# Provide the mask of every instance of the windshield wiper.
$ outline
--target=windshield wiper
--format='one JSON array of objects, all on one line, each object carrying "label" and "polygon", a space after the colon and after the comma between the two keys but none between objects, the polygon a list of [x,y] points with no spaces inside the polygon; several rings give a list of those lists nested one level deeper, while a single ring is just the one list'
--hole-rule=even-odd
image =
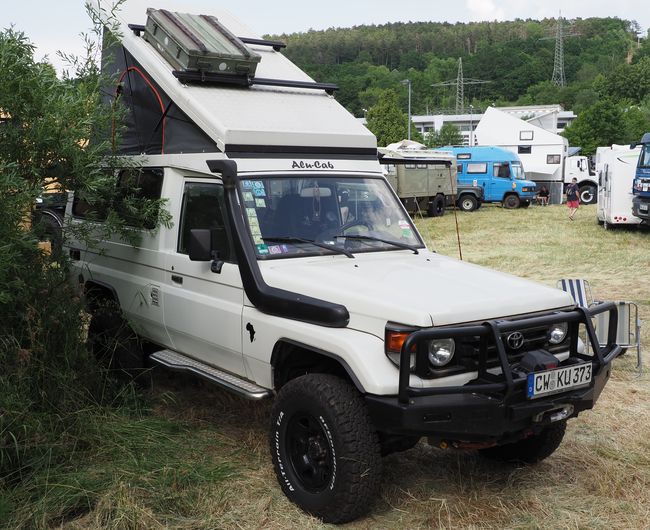
[{"label": "windshield wiper", "polygon": [[345,238],[354,240],[369,241],[374,241],[392,245],[396,247],[413,251],[414,254],[419,254],[418,250],[415,246],[404,243],[397,241],[389,240],[376,237],[372,236],[362,235],[349,235],[340,234],[333,236],[334,239],[341,238]]},{"label": "windshield wiper", "polygon": [[281,243],[296,243],[296,242],[312,244],[312,245],[333,251],[345,255],[349,258],[355,258],[355,256],[350,252],[342,248],[308,239],[292,236],[277,236],[279,237],[271,236],[262,236],[263,241],[273,241]]}]

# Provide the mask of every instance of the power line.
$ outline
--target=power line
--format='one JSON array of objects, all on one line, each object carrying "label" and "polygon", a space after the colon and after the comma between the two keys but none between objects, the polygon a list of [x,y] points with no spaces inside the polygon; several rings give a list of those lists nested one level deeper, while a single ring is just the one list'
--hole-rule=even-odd
[{"label": "power line", "polygon": [[460,114],[464,113],[464,89],[465,85],[472,85],[490,83],[491,81],[482,80],[470,78],[464,78],[463,73],[462,58],[458,58],[458,71],[456,80],[451,80],[433,84],[430,86],[435,87],[456,86],[456,106],[455,108],[456,114]]}]

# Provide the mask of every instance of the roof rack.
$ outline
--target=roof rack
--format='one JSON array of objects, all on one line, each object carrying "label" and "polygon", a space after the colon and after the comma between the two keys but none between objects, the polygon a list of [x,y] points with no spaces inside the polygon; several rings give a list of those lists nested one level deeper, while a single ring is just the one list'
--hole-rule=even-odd
[{"label": "roof rack", "polygon": [[136,36],[141,36],[151,44],[173,67],[172,73],[181,82],[190,83],[217,84],[246,87],[257,85],[322,90],[331,96],[338,88],[336,84],[255,77],[256,64],[260,61],[261,57],[248,49],[245,44],[268,46],[278,51],[287,46],[284,42],[235,36],[214,17],[203,15],[189,15],[161,10],[147,9],[148,20],[146,25],[130,24],[128,26]]}]

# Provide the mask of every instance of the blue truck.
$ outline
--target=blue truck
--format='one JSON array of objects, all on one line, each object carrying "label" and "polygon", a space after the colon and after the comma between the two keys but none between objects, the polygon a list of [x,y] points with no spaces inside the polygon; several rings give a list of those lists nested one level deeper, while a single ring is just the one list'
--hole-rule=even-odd
[{"label": "blue truck", "polygon": [[536,195],[536,185],[534,181],[526,180],[522,164],[517,155],[506,149],[490,146],[460,147],[447,146],[440,149],[452,152],[457,159],[457,177],[458,185],[481,186],[484,191],[484,202],[499,202],[506,208],[528,207]]},{"label": "blue truck", "polygon": [[638,144],[633,144],[632,147],[639,145],[642,147],[637,164],[635,176],[633,183],[633,214],[641,219],[646,224],[650,223],[650,132],[644,134],[641,140]]}]

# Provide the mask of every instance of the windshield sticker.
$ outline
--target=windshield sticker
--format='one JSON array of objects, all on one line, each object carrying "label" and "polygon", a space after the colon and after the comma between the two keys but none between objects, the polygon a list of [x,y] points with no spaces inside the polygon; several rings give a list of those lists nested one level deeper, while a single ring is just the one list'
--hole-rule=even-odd
[{"label": "windshield sticker", "polygon": [[386,219],[386,226],[389,227],[391,226],[391,220],[388,216]]},{"label": "windshield sticker", "polygon": [[261,231],[259,225],[255,225],[251,224],[251,234],[254,236],[261,236]]},{"label": "windshield sticker", "polygon": [[256,197],[264,197],[266,196],[266,192],[264,187],[264,183],[261,181],[251,181],[253,194]]},{"label": "windshield sticker", "polygon": [[266,208],[266,203],[264,198],[256,198],[255,200],[255,204],[256,208]]},{"label": "windshield sticker", "polygon": [[243,198],[244,202],[248,203],[249,202],[254,202],[254,198],[253,193],[249,191],[245,191],[244,193],[243,191]]},{"label": "windshield sticker", "polygon": [[398,219],[398,224],[401,229],[404,230],[410,229],[410,225],[407,220],[401,219],[399,221]]},{"label": "windshield sticker", "polygon": [[257,218],[257,214],[256,209],[251,207],[247,207],[246,209],[246,213],[249,219],[254,218],[256,219]]},{"label": "windshield sticker", "polygon": [[286,253],[288,252],[288,248],[287,245],[274,245],[272,246],[268,246],[268,250],[271,255],[276,255]]},{"label": "windshield sticker", "polygon": [[256,245],[258,252],[260,255],[264,255],[269,254],[269,249],[266,244],[263,243],[259,244],[260,243],[256,244]]},{"label": "windshield sticker", "polygon": [[412,231],[409,229],[402,229],[402,237],[409,239],[412,237]]},{"label": "windshield sticker", "polygon": [[242,183],[242,187],[244,190],[249,189],[251,189],[253,186],[252,181],[248,180],[243,180]]}]

